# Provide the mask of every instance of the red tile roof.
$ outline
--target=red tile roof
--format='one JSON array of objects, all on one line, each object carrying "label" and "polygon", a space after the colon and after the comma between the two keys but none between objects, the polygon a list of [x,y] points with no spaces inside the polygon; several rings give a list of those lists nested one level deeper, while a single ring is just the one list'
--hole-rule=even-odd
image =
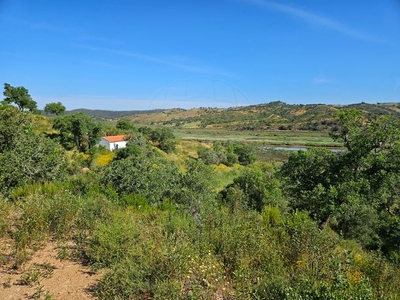
[{"label": "red tile roof", "polygon": [[119,142],[128,140],[128,138],[126,136],[122,135],[119,135],[115,136],[108,136],[102,137],[109,142]]}]

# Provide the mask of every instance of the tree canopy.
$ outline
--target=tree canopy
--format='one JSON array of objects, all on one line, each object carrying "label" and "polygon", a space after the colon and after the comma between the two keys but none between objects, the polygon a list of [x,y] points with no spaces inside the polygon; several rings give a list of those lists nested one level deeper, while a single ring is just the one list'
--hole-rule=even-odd
[{"label": "tree canopy", "polygon": [[54,103],[56,102],[54,102],[46,104],[44,108],[44,112],[47,114],[60,115],[64,113],[66,109],[66,107],[60,102]]},{"label": "tree canopy", "polygon": [[22,111],[27,110],[33,112],[37,110],[37,103],[31,97],[28,91],[25,87],[22,86],[18,87],[14,87],[7,83],[4,83],[4,91],[3,93],[5,97],[3,101],[3,104],[15,104],[18,108],[18,109]]},{"label": "tree canopy", "polygon": [[126,131],[135,131],[136,129],[134,125],[128,121],[126,120],[119,120],[116,125],[116,128],[119,129]]},{"label": "tree canopy", "polygon": [[0,109],[0,153],[6,150],[9,150],[13,148],[15,143],[20,139],[26,134],[31,134],[32,132],[31,124],[32,116],[26,113],[20,113],[16,107],[11,106]]},{"label": "tree canopy", "polygon": [[233,183],[227,186],[220,194],[222,201],[228,204],[232,208],[243,207],[241,208],[253,209],[262,212],[266,206],[279,206],[283,211],[284,209],[285,203],[282,198],[281,192],[280,181],[274,176],[275,170],[271,165],[265,164],[255,164],[250,167],[248,167],[243,171],[241,175],[234,179]]},{"label": "tree canopy", "polygon": [[59,144],[40,134],[36,134],[31,126],[31,119],[29,114],[20,111],[13,107],[11,107],[0,110],[0,190],[3,194],[7,195],[13,188],[39,182],[58,179],[62,179],[66,173],[67,160],[63,149]]},{"label": "tree canopy", "polygon": [[78,114],[73,114],[61,116],[56,117],[53,122],[53,128],[59,131],[60,142],[68,151],[76,147],[78,151],[85,152],[95,146],[99,140],[101,136],[101,128],[100,124],[96,122],[90,117],[82,113],[76,113]]},{"label": "tree canopy", "polygon": [[[291,198],[290,204],[293,209],[307,210],[313,218],[323,226],[328,224],[347,238],[355,238],[365,246],[373,249],[382,248],[389,252],[396,248],[400,243],[400,188],[398,184],[400,180],[400,120],[391,116],[380,116],[371,121],[367,121],[358,110],[341,110],[338,116],[339,131],[332,133],[333,138],[344,143],[345,151],[334,153],[328,150],[314,149],[306,152],[300,151],[291,155],[287,163],[282,166],[281,173],[285,181],[286,192]],[[395,236],[398,242],[392,244]]]}]

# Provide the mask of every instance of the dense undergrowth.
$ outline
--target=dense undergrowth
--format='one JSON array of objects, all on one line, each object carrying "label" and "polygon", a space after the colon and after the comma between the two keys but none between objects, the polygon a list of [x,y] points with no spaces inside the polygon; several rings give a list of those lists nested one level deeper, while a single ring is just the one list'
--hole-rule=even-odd
[{"label": "dense undergrowth", "polygon": [[[376,128],[371,135],[342,124],[355,149],[338,155],[317,150],[295,153],[283,166],[247,160],[253,157],[247,147],[237,144],[215,144],[208,149],[198,149],[200,155],[178,163],[157,150],[138,133],[134,145],[112,156],[108,151],[69,155],[52,143],[44,143],[46,151],[56,150],[59,155],[64,155],[62,165],[54,164],[63,175],[62,179],[47,178],[39,167],[38,178],[32,178],[17,172],[24,180],[3,188],[0,200],[0,239],[12,245],[12,256],[1,253],[1,263],[11,263],[18,269],[26,263],[32,253],[50,239],[58,242],[60,259],[70,256],[92,266],[94,270],[103,269],[104,275],[92,293],[101,299],[400,299],[399,240],[398,156],[399,146],[395,131],[388,122],[383,133]],[[366,150],[380,133],[386,142],[372,154]],[[0,164],[8,166],[5,153],[13,148],[5,148],[0,157]],[[39,156],[37,162],[29,161],[33,166],[43,164],[48,168],[47,160]],[[64,249],[72,242],[75,247],[71,253]],[[376,127],[382,123],[371,123]]]},{"label": "dense undergrowth", "polygon": [[[223,299],[395,299],[399,296],[400,275],[397,267],[389,262],[377,251],[364,251],[356,242],[343,239],[329,228],[320,230],[304,211],[282,214],[276,206],[265,206],[261,213],[237,207],[229,208],[210,198],[201,203],[198,223],[188,210],[171,201],[164,202],[156,206],[149,205],[139,197],[130,196],[131,203],[122,200],[110,189],[104,190],[93,185],[93,174],[85,174],[71,182],[51,183],[41,186],[32,186],[19,191],[19,197],[13,205],[3,200],[2,210],[2,236],[9,234],[15,243],[15,267],[22,265],[28,258],[30,251],[37,249],[48,237],[57,240],[61,245],[68,240],[75,240],[76,246],[75,257],[88,261],[95,268],[105,268],[106,272],[96,289],[95,294],[101,299],[214,299],[218,296]],[[5,221],[9,215],[19,216],[11,220]],[[80,188],[76,181],[86,182]]]}]

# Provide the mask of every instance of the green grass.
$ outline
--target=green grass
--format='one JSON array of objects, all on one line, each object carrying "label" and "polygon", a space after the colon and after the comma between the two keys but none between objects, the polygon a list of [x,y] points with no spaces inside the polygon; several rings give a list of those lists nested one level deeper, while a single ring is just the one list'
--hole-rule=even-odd
[{"label": "green grass", "polygon": [[278,150],[270,149],[266,149],[264,150],[260,148],[256,148],[256,152],[257,160],[263,162],[283,162],[287,161],[290,155],[293,151]]},{"label": "green grass", "polygon": [[237,164],[232,167],[228,167],[224,165],[220,165],[214,166],[213,182],[216,191],[220,191],[228,185],[232,183],[234,179],[240,175],[244,167],[239,165],[240,164]]},{"label": "green grass", "polygon": [[215,140],[226,141],[236,141],[252,143],[259,145],[298,145],[324,147],[338,147],[342,144],[333,141],[327,132],[295,131],[237,131],[218,129],[174,129],[174,133],[177,138],[184,140],[215,141]]}]

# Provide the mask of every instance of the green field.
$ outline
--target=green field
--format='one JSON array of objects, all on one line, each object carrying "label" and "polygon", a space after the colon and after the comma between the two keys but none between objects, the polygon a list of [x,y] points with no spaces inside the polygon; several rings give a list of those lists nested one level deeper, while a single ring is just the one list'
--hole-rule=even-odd
[{"label": "green field", "polygon": [[222,141],[236,141],[252,143],[256,145],[269,145],[306,146],[329,147],[340,147],[341,144],[333,141],[327,132],[295,131],[238,131],[218,129],[173,129],[174,133],[177,138],[184,140],[215,141],[217,140]]}]

